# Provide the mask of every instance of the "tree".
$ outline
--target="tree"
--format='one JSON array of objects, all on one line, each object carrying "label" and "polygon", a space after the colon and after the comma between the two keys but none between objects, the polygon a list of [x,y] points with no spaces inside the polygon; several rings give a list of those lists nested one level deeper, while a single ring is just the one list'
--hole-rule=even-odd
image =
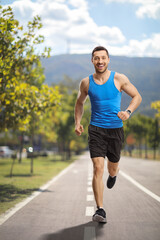
[{"label": "tree", "polygon": [[[44,37],[36,33],[42,26],[41,20],[39,16],[34,17],[33,21],[28,22],[27,28],[28,28],[27,32],[22,33],[23,27],[19,26],[19,22],[14,17],[11,7],[4,9],[0,6],[1,15],[0,20],[0,66],[1,70],[0,79],[0,100],[1,104],[0,109],[0,131],[7,131],[8,129],[19,130],[23,132],[30,132],[32,137],[32,143],[34,136],[35,130],[37,126],[37,119],[41,117],[46,111],[58,104],[60,100],[60,96],[58,88],[49,87],[43,84],[45,77],[43,73],[43,69],[41,63],[41,57],[49,57],[50,53],[50,48],[45,48],[43,52],[39,54],[35,52],[36,46],[44,41]],[[31,172],[33,172],[33,164],[31,164]],[[20,144],[24,144],[22,140]]]},{"label": "tree", "polygon": [[[60,92],[62,94],[61,105],[59,109],[55,113],[55,117],[53,121],[54,128],[56,132],[59,151],[62,155],[62,159],[65,160],[66,158],[70,158],[72,150],[73,151],[77,152],[75,153],[80,153],[83,148],[84,150],[87,146],[87,129],[89,122],[90,116],[90,112],[89,107],[90,109],[89,101],[86,102],[84,111],[84,115],[82,121],[83,126],[84,124],[85,131],[82,135],[81,137],[76,136],[75,132],[74,115],[74,111],[75,103],[77,96],[77,90],[75,90],[75,85],[72,79],[65,76],[65,79],[61,82],[59,86]],[[78,86],[77,82],[76,86]]]},{"label": "tree", "polygon": [[[30,100],[28,97],[28,92],[33,92],[41,89],[43,83],[45,78],[43,74],[43,71],[41,63],[41,57],[49,57],[50,49],[45,48],[44,52],[40,54],[36,54],[34,49],[36,45],[41,43],[45,40],[42,35],[36,36],[36,30],[40,29],[42,26],[39,16],[34,17],[33,21],[27,23],[28,31],[22,34],[23,27],[19,26],[19,22],[14,19],[14,15],[12,11],[11,7],[4,9],[0,6],[1,15],[0,20],[0,66],[1,70],[0,79],[0,100],[1,104],[0,111],[0,131],[6,130],[12,128],[16,129],[18,125],[28,121],[28,113],[30,104]],[[33,88],[37,86],[37,89]]]},{"label": "tree", "polygon": [[[132,133],[136,141],[135,140],[135,144],[138,143],[139,152],[139,156],[142,157],[142,154],[141,147],[144,142],[145,146],[145,156],[147,159],[147,148],[150,131],[151,118],[144,116],[145,115],[136,114],[128,121],[124,123],[124,128],[126,137],[130,136],[128,135]],[[130,151],[134,148],[130,149]],[[131,156],[131,151],[130,154]]]},{"label": "tree", "polygon": [[151,104],[151,107],[157,110],[159,112],[156,114],[156,118],[152,126],[153,126],[154,135],[153,133],[152,137],[152,141],[150,141],[151,144],[151,142],[153,143],[154,155],[154,160],[156,157],[156,150],[159,145],[160,139],[160,131],[159,127],[160,113],[160,100],[158,101],[156,101]]}]

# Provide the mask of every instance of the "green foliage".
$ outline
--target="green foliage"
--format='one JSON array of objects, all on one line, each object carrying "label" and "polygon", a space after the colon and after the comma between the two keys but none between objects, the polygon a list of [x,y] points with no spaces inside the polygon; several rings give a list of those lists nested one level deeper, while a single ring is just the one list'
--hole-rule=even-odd
[{"label": "green foliage", "polygon": [[75,90],[75,86],[72,79],[65,76],[63,83],[61,82],[59,86],[60,91],[62,95],[61,104],[60,108],[54,113],[54,117],[55,117],[53,121],[54,127],[53,127],[56,133],[59,150],[60,151],[62,152],[67,151],[68,155],[70,155],[72,150],[78,153],[87,147],[87,129],[89,122],[90,116],[89,118],[90,106],[88,100],[85,105],[83,120],[82,122],[85,130],[81,137],[76,136],[75,132],[74,115],[74,109],[78,91]]},{"label": "green foliage", "polygon": [[10,129],[18,129],[21,131],[28,131],[28,126],[32,126],[33,117],[35,121],[37,117],[44,115],[43,113],[59,103],[60,99],[58,88],[49,87],[43,84],[45,77],[43,73],[43,69],[41,63],[41,57],[49,57],[50,53],[50,48],[45,48],[44,52],[40,54],[35,53],[36,45],[43,43],[44,37],[36,33],[42,26],[41,20],[39,16],[34,17],[32,21],[28,22],[27,31],[23,33],[23,27],[19,25],[19,22],[15,19],[11,6],[4,10],[1,6],[0,13],[1,11],[0,24],[0,67],[1,71],[0,76],[0,130],[2,131]]},{"label": "green foliage", "polygon": [[140,154],[141,156],[141,148],[143,144],[145,146],[146,156],[147,158],[147,151],[148,147],[152,148],[155,151],[159,145],[160,139],[160,134],[158,124],[158,120],[139,114],[132,116],[131,119],[130,119],[124,123],[124,128],[126,139],[128,135],[133,134],[134,137],[136,141],[135,146],[136,144],[139,148]]},{"label": "green foliage", "polygon": [[152,102],[151,107],[157,110],[159,112],[155,115],[159,118],[160,118],[160,100],[158,101]]}]

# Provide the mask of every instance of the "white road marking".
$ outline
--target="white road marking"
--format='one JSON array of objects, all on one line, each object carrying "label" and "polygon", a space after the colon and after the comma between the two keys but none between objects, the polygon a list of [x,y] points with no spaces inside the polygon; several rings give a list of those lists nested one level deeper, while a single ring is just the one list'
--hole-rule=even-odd
[{"label": "white road marking", "polygon": [[88,174],[88,177],[91,178],[93,177],[93,174]]},{"label": "white road marking", "polygon": [[131,177],[122,171],[120,169],[119,173],[125,178],[141,190],[153,198],[159,202],[160,202],[160,197],[157,195],[153,193],[142,185],[135,180]]},{"label": "white road marking", "polygon": [[92,195],[87,195],[87,196],[86,200],[89,201],[93,201],[94,200],[94,196]]},{"label": "white road marking", "polygon": [[5,213],[0,216],[0,225],[1,225],[6,221],[18,211],[26,205],[32,200],[40,194],[52,184],[57,181],[57,180],[71,169],[75,164],[75,162],[74,162],[62,171],[56,176],[52,178],[49,182],[39,188],[39,191],[37,191],[33,192],[31,196],[28,197],[21,202],[15,205],[16,206],[10,209]]},{"label": "white road marking", "polygon": [[90,207],[86,207],[85,217],[86,216],[93,216],[94,212],[94,207],[92,206],[88,206]]},{"label": "white road marking", "polygon": [[96,238],[95,227],[89,226],[91,227],[85,227],[84,230],[84,240],[96,240]]},{"label": "white road marking", "polygon": [[88,177],[88,181],[90,181],[94,178],[91,176],[90,176]]},{"label": "white road marking", "polygon": [[88,187],[87,190],[88,192],[92,192],[93,191],[92,187]]},{"label": "white road marking", "polygon": [[[96,238],[95,227],[91,226],[87,227],[84,227],[84,240],[96,240]],[[90,193],[94,192],[93,191],[92,186],[91,188],[92,184],[93,172],[93,167],[90,162],[88,166],[88,179],[87,186],[88,184],[87,191]],[[93,216],[94,212],[94,206],[87,206],[86,209],[85,215],[90,217]],[[91,202],[95,199],[94,198],[93,194],[89,194],[86,196],[86,200],[87,202]]]}]

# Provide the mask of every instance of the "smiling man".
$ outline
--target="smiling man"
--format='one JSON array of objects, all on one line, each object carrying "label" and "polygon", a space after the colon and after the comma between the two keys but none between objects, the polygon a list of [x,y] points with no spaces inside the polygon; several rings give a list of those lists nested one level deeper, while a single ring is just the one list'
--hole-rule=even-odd
[{"label": "smiling man", "polygon": [[[108,65],[110,61],[108,50],[101,46],[97,46],[92,53],[92,62],[95,69],[95,73],[86,78],[83,79],[80,84],[80,88],[75,106],[75,131],[78,136],[80,136],[84,130],[81,121],[83,114],[83,106],[88,95],[89,95],[91,103],[91,117],[90,124],[88,128],[88,139],[90,154],[93,164],[93,169],[94,169],[92,185],[96,203],[98,208],[93,216],[93,221],[106,223],[106,213],[103,207],[103,196],[104,186],[103,182],[104,162],[106,155],[108,159],[108,168],[109,176],[106,183],[108,188],[111,189],[115,184],[119,168],[118,168],[121,150],[124,139],[123,126],[123,121],[127,120],[140,104],[142,99],[138,91],[137,90],[124,74],[122,74],[108,70]],[[120,104],[121,106],[121,99],[122,91],[126,92],[132,99],[128,107],[125,111],[121,111]]]}]

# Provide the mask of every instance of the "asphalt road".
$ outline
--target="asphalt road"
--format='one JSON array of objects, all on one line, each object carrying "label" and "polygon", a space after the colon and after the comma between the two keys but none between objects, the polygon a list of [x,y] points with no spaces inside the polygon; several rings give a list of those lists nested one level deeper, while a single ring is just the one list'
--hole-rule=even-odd
[{"label": "asphalt road", "polygon": [[[62,175],[55,181],[27,204],[13,215],[0,226],[0,240],[89,240],[160,240],[160,162],[146,160],[134,159],[122,157],[120,163],[121,172],[119,173],[115,187],[110,190],[106,187],[104,193],[104,205],[107,215],[107,224],[99,224],[92,221],[92,215],[96,208],[91,185],[92,173],[92,164],[88,153],[85,153]],[[105,170],[104,180],[105,182],[109,174]]]}]

